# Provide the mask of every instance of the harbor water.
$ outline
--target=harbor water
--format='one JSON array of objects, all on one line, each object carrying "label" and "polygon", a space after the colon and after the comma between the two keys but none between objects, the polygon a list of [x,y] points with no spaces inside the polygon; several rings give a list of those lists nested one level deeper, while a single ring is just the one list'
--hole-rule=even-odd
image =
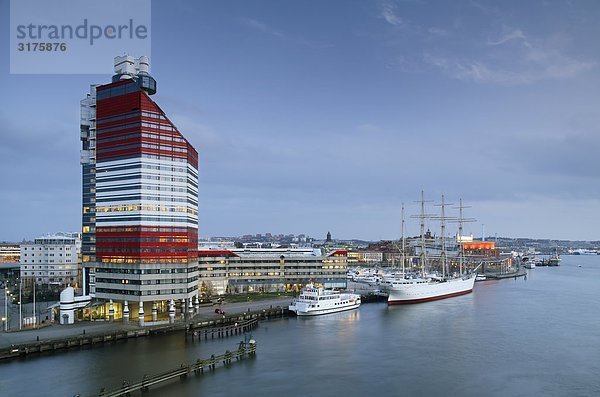
[{"label": "harbor water", "polygon": [[[387,396],[410,395],[441,396],[583,396],[600,395],[600,256],[564,256],[560,267],[531,269],[526,278],[477,282],[473,294],[421,304],[389,307],[384,303],[363,304],[358,310],[310,318],[289,318],[263,322],[251,333],[258,345],[256,358],[235,362],[231,366],[150,389],[149,396],[232,396],[237,395],[284,396]],[[103,387],[110,389],[121,385],[123,380],[138,381],[145,374],[153,374],[236,348],[239,338],[190,342],[181,333],[119,342],[109,345],[33,356],[20,360],[0,362],[0,396],[49,395],[53,396],[94,395]]]}]

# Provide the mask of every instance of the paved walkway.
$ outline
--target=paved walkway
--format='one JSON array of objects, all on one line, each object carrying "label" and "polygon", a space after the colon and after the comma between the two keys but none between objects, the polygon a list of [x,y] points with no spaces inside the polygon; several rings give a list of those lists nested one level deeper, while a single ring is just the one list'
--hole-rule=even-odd
[{"label": "paved walkway", "polygon": [[[117,321],[112,323],[104,321],[84,321],[69,325],[62,325],[54,324],[41,328],[10,332],[0,332],[0,348],[4,348],[16,345],[36,342],[39,337],[39,341],[72,337],[85,334],[88,335],[98,334],[115,331],[142,329],[137,322],[130,322],[126,324],[121,321]],[[221,308],[227,315],[236,314],[240,314],[249,311],[256,311],[279,306],[286,309],[291,302],[293,298],[289,297],[251,302],[227,303],[222,305],[200,306],[199,313],[194,317],[194,321],[212,320],[222,316],[215,313],[215,308]]]}]

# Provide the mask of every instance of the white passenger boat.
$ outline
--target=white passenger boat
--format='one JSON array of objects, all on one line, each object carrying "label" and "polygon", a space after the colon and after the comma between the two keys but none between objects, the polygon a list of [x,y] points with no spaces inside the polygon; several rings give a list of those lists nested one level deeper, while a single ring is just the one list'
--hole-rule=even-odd
[{"label": "white passenger boat", "polygon": [[345,293],[335,290],[319,288],[309,284],[302,289],[299,297],[293,301],[288,309],[299,316],[310,316],[326,314],[359,308],[361,301],[360,294]]}]

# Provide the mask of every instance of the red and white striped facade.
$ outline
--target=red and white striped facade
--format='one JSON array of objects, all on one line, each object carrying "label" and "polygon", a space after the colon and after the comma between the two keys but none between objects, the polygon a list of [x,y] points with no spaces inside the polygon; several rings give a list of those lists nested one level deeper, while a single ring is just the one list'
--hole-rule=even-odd
[{"label": "red and white striped facade", "polygon": [[96,165],[95,188],[95,281],[94,290],[96,298],[138,302],[189,299],[197,295],[198,281],[197,250],[198,230],[198,153],[150,97],[143,81],[147,74],[115,77],[112,83],[96,87]]}]

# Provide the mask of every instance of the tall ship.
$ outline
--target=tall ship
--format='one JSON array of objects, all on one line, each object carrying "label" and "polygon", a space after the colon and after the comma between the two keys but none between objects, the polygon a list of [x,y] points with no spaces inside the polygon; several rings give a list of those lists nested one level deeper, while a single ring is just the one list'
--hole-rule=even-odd
[{"label": "tall ship", "polygon": [[302,289],[298,298],[293,301],[289,308],[289,310],[299,316],[313,316],[334,313],[358,308],[361,303],[361,298],[359,294],[345,293],[335,290],[316,287],[312,284],[309,284]]},{"label": "tall ship", "polygon": [[[461,248],[459,255],[460,265],[458,274],[450,274],[445,248],[445,220],[446,222],[444,195],[442,199],[441,208],[442,213],[440,217],[425,215],[423,193],[421,191],[421,215],[417,216],[421,219],[421,250],[420,259],[421,269],[420,274],[407,274],[405,270],[404,244],[404,206],[402,210],[402,233],[403,247],[402,272],[393,277],[385,278],[381,283],[382,289],[388,293],[388,305],[424,302],[458,296],[472,292],[477,274],[477,267],[470,273],[463,273],[463,257]],[[441,221],[441,252],[440,256],[441,270],[441,275],[427,273],[428,264],[427,251],[425,247],[425,227],[424,220],[427,216]],[[462,200],[460,201],[459,236],[462,235]]]},{"label": "tall ship", "polygon": [[388,293],[388,305],[398,304],[417,303],[448,298],[465,294],[471,293],[474,287],[476,275],[473,273],[457,278],[444,278],[432,276],[388,280],[385,287]]}]

